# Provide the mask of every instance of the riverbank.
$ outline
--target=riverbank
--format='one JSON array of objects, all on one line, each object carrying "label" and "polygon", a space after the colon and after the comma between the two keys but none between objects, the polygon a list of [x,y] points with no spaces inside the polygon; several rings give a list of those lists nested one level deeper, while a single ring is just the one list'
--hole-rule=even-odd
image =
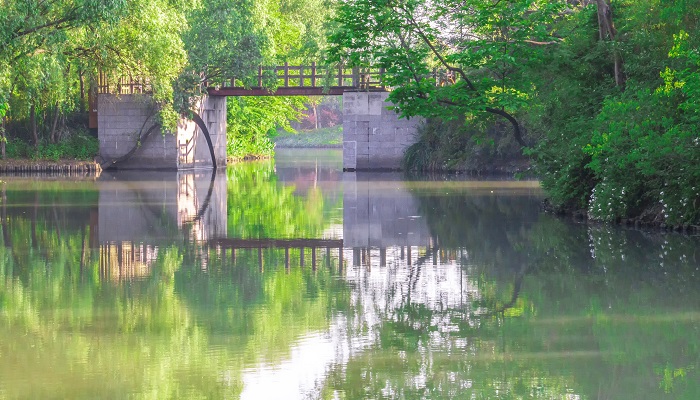
[{"label": "riverbank", "polygon": [[101,166],[94,161],[78,160],[65,159],[53,160],[14,159],[0,160],[0,174],[46,173],[53,174],[99,174],[102,170]]},{"label": "riverbank", "polygon": [[541,207],[542,211],[548,213],[564,218],[570,218],[576,221],[594,224],[611,224],[626,228],[638,230],[645,230],[663,232],[675,232],[688,235],[700,235],[700,225],[686,224],[668,224],[660,217],[660,213],[653,210],[649,210],[639,216],[628,218],[622,218],[612,222],[602,222],[589,217],[588,211],[581,209],[566,209],[553,206],[549,199],[545,199],[542,203]]}]

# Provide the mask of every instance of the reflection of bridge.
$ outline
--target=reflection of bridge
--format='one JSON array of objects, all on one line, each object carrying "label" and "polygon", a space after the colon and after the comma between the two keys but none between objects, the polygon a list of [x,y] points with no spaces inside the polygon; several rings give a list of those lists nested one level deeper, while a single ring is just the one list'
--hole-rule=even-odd
[{"label": "reflection of bridge", "polygon": [[258,253],[258,262],[261,272],[264,267],[263,254],[262,249],[284,249],[285,253],[285,267],[288,271],[290,267],[290,249],[298,249],[300,253],[300,266],[304,267],[305,261],[305,249],[310,248],[311,252],[311,261],[312,269],[315,270],[317,266],[317,249],[325,249],[327,260],[330,260],[331,249],[338,249],[339,267],[342,271],[343,257],[343,239],[251,239],[229,238],[219,238],[208,241],[209,245],[217,248],[223,251],[223,256],[225,257],[226,250],[230,250],[232,260],[235,260],[237,249],[257,249]]}]

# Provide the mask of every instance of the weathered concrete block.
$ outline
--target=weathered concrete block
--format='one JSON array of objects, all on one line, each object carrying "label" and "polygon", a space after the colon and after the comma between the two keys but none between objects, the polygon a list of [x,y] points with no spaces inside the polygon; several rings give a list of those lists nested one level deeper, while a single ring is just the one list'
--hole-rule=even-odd
[{"label": "weathered concrete block", "polygon": [[[421,118],[400,119],[398,114],[392,109],[392,105],[386,101],[389,93],[365,92],[353,92],[343,94],[344,108],[343,124],[344,134],[344,140],[353,140],[356,144],[354,152],[356,159],[354,163],[348,161],[350,164],[344,164],[344,168],[369,169],[399,169],[405,148],[417,140],[416,129],[422,122]],[[343,158],[345,162],[353,157],[349,155]],[[351,163],[355,167],[349,167]]]},{"label": "weathered concrete block", "polygon": [[385,92],[381,92],[379,93],[370,93],[367,95],[368,101],[368,114],[374,116],[381,116],[383,112],[383,108],[387,105],[385,102],[389,94]]},{"label": "weathered concrete block", "polygon": [[357,115],[369,115],[369,102],[367,97],[365,93],[359,92],[349,92],[344,94],[344,105],[343,103],[344,114]]},{"label": "weathered concrete block", "polygon": [[356,146],[356,142],[352,141],[343,141],[343,164],[345,168],[352,169],[356,168],[357,157]]},{"label": "weathered concrete block", "polygon": [[378,137],[379,142],[387,142],[391,143],[396,144],[396,136],[394,132],[387,132],[383,131]]},{"label": "weathered concrete block", "polygon": [[380,115],[370,115],[368,119],[370,126],[374,126],[381,127],[383,124],[383,117]]}]

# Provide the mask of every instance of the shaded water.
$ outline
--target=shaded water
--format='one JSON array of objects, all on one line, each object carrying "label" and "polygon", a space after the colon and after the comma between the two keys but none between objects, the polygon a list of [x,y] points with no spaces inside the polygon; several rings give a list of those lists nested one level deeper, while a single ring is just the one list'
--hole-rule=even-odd
[{"label": "shaded water", "polygon": [[473,181],[436,177],[406,181],[396,174],[342,173],[339,152],[281,152],[275,161],[239,164],[213,177],[208,173],[114,173],[83,181],[2,178],[2,245],[0,249],[0,398],[207,398],[288,399],[293,398],[700,399],[700,301],[698,269],[700,253],[699,239],[569,223],[537,212],[543,194],[535,182]]}]

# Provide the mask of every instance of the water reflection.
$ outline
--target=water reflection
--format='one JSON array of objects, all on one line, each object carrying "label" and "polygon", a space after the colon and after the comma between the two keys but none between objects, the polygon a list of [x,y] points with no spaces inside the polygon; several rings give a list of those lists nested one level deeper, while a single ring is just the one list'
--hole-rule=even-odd
[{"label": "water reflection", "polygon": [[42,397],[221,398],[537,398],[700,399],[700,322],[698,284],[699,238],[655,235],[600,226],[574,224],[538,213],[541,194],[536,183],[421,179],[406,181],[393,174],[342,174],[338,155],[284,154],[276,161],[235,165],[223,173],[110,174],[84,181],[4,179],[2,185],[2,245],[0,249],[0,398]]}]

